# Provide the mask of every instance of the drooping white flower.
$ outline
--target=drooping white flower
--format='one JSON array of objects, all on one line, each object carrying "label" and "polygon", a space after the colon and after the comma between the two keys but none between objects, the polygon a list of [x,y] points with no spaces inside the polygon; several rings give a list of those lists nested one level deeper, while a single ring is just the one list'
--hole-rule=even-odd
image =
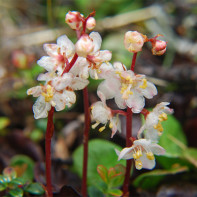
[{"label": "drooping white flower", "polygon": [[145,104],[145,97],[149,99],[153,98],[153,96],[157,94],[157,90],[155,86],[150,82],[147,81],[144,75],[135,75],[133,71],[129,70],[123,70],[126,68],[116,63],[116,67],[119,68],[112,72],[111,72],[105,80],[98,86],[98,90],[102,92],[105,95],[106,99],[110,99],[114,98],[116,103],[120,109],[123,109],[127,107],[132,108],[133,113],[140,113],[143,108]]},{"label": "drooping white flower", "polygon": [[51,108],[51,106],[55,107],[56,111],[60,111],[64,109],[65,107],[66,106],[71,107],[76,101],[76,96],[74,92],[74,90],[80,90],[87,86],[89,82],[88,80],[77,77],[70,73],[66,73],[61,76],[58,75],[54,73],[48,73],[50,72],[43,74],[39,75],[38,79],[41,81],[46,81],[45,85],[42,85],[30,88],[27,92],[28,95],[32,95],[39,98],[37,100],[33,107],[33,110],[35,119],[44,118],[48,117],[48,112]]},{"label": "drooping white flower", "polygon": [[82,19],[85,19],[83,15],[76,11],[69,11],[66,15],[65,17],[65,21],[72,29],[76,30],[80,30],[82,27]]},{"label": "drooping white flower", "polygon": [[153,143],[149,140],[145,139],[140,139],[134,141],[132,146],[128,148],[125,148],[122,150],[121,151],[115,150],[118,156],[118,160],[123,159],[134,159],[135,161],[135,163],[136,169],[141,170],[142,168],[149,169],[153,169],[155,166],[155,159],[154,154],[157,155],[164,155],[165,153],[165,149],[162,148],[162,147],[155,143]]},{"label": "drooping white flower", "polygon": [[70,60],[73,56],[75,52],[75,47],[74,45],[66,35],[61,35],[57,40],[57,44],[45,44],[43,45],[44,49],[49,56],[44,56],[39,60],[37,61],[38,65],[39,65],[47,70],[47,71],[52,72],[53,70],[53,72],[57,71],[60,75],[61,74],[66,65],[65,63],[65,59]]},{"label": "drooping white flower", "polygon": [[163,131],[162,122],[167,120],[167,114],[172,114],[174,110],[166,106],[170,104],[167,102],[162,102],[158,104],[153,108],[153,111],[149,113],[146,117],[144,125],[142,126],[138,132],[138,138],[142,138],[141,137],[142,132],[144,132],[144,135],[146,139],[149,139],[154,142],[158,142],[159,136],[161,136],[161,135]]},{"label": "drooping white flower", "polygon": [[97,79],[101,78],[105,75],[104,72],[113,68],[109,63],[110,59],[111,61],[112,54],[110,51],[106,50],[100,50],[102,39],[99,33],[97,32],[91,32],[89,36],[86,34],[84,35],[77,41],[76,46],[76,51],[79,56],[80,56],[70,71],[76,75],[83,76],[83,78],[88,78],[90,73],[91,78]]},{"label": "drooping white flower", "polygon": [[97,121],[96,122],[92,127],[92,128],[96,128],[99,124],[104,124],[104,126],[100,127],[99,130],[101,133],[105,128],[107,123],[109,122],[109,126],[112,130],[112,134],[111,136],[112,138],[117,131],[118,129],[121,133],[121,126],[120,121],[118,116],[116,116],[114,117],[111,110],[106,104],[105,96],[101,93],[103,92],[97,92],[97,93],[100,98],[102,100],[95,103],[91,106],[91,112],[93,121]]}]

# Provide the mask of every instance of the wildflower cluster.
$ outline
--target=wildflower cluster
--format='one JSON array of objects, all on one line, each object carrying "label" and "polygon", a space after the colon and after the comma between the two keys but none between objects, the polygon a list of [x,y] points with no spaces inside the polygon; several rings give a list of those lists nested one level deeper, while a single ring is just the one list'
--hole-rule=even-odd
[{"label": "wildflower cluster", "polygon": [[[33,106],[33,110],[35,119],[44,118],[48,117],[47,132],[50,132],[50,126],[53,130],[53,124],[49,121],[53,120],[53,114],[53,110],[60,111],[66,107],[71,107],[76,101],[76,96],[75,91],[85,89],[89,83],[89,77],[96,79],[104,79],[99,85],[97,90],[97,94],[101,101],[92,104],[90,108],[92,121],[96,122],[92,126],[93,130],[99,126],[98,131],[101,133],[109,122],[109,127],[112,131],[111,137],[113,137],[117,131],[121,132],[121,122],[118,115],[122,115],[127,117],[127,121],[131,121],[127,113],[123,109],[130,109],[132,113],[142,113],[145,117],[145,123],[139,130],[137,138],[131,147],[127,147],[120,151],[115,150],[118,155],[118,159],[134,159],[136,168],[139,170],[143,168],[152,169],[155,165],[155,161],[154,154],[161,155],[165,153],[165,150],[157,144],[160,137],[163,131],[162,122],[167,120],[167,114],[171,114],[173,110],[169,108],[167,102],[163,102],[159,104],[150,112],[144,108],[145,104],[145,99],[152,99],[157,93],[157,89],[153,83],[147,80],[146,76],[142,74],[135,74],[134,69],[135,62],[129,70],[122,62],[109,63],[112,57],[112,52],[108,50],[101,50],[102,38],[98,32],[94,32],[86,33],[91,30],[97,25],[94,17],[95,11],[85,17],[79,12],[74,11],[66,13],[65,21],[76,33],[78,42],[74,43],[65,35],[60,36],[57,40],[57,44],[44,44],[44,49],[47,55],[42,57],[37,63],[47,71],[43,74],[40,74],[37,79],[41,84],[31,88],[26,93],[38,98]],[[166,42],[158,39],[159,35],[149,39],[148,37],[136,31],[129,31],[125,33],[124,42],[125,48],[130,52],[134,54],[132,58],[136,58],[136,53],[142,51],[145,42],[150,42],[152,45],[152,51],[153,55],[161,55],[165,53],[166,49]],[[89,124],[88,95],[84,96],[87,102],[84,104],[86,117],[86,123],[84,143],[86,147],[84,153],[84,158],[87,159],[87,144]],[[114,110],[108,107],[106,100],[113,98],[119,110]],[[48,192],[50,197],[52,193],[50,180],[50,176],[48,174],[47,182]],[[46,169],[50,172],[50,163],[47,167],[47,162],[50,162],[50,158],[47,158],[50,154],[50,149],[46,155]],[[46,147],[50,148],[50,140],[46,140]],[[87,175],[87,168],[85,167],[83,172]],[[84,191],[84,196],[86,196],[86,191]]]}]

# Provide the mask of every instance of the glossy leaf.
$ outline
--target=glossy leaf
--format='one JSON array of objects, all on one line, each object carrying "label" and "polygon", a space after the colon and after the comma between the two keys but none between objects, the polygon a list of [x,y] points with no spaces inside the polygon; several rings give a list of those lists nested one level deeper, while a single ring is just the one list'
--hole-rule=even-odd
[{"label": "glossy leaf", "polygon": [[119,197],[122,196],[122,191],[119,189],[110,189],[109,191],[108,189],[108,194],[110,194],[110,195]]},{"label": "glossy leaf", "polygon": [[169,175],[173,175],[179,173],[180,173],[188,171],[188,167],[184,166],[179,166],[171,169],[165,170],[153,170],[149,172],[145,173],[142,174],[137,177],[134,182],[134,186],[139,187],[143,189],[150,189],[156,187],[165,176]]},{"label": "glossy leaf", "polygon": [[99,174],[102,180],[106,183],[108,183],[108,171],[106,167],[102,165],[98,165],[97,167],[97,171]]},{"label": "glossy leaf", "polygon": [[188,148],[183,151],[183,156],[182,154],[183,158],[184,158],[192,164],[197,168],[197,149],[193,148]]},{"label": "glossy leaf", "polygon": [[20,188],[16,188],[9,191],[10,196],[15,197],[23,197],[23,190]]},{"label": "glossy leaf", "polygon": [[[88,159],[89,157],[88,164],[88,183],[89,185],[93,185],[98,182],[100,181],[100,177],[97,171],[97,167],[98,165],[102,165],[109,169],[109,168],[114,166],[119,163],[125,165],[126,161],[125,160],[117,161],[118,158],[115,152],[115,149],[121,150],[121,147],[113,143],[106,140],[96,139],[94,140],[90,140],[89,143],[89,148]],[[74,163],[73,170],[82,178],[83,149],[82,145],[74,151],[73,156]]]},{"label": "glossy leaf", "polygon": [[24,191],[28,192],[35,195],[40,195],[44,193],[45,192],[42,186],[40,185],[42,184],[36,183],[32,183],[30,184],[24,188]]},{"label": "glossy leaf", "polygon": [[33,160],[28,157],[29,156],[22,155],[18,155],[14,157],[13,157],[10,162],[11,166],[15,167],[16,172],[18,169],[18,172],[17,172],[21,178],[22,177],[24,180],[28,181],[32,181],[34,177],[34,164]]}]

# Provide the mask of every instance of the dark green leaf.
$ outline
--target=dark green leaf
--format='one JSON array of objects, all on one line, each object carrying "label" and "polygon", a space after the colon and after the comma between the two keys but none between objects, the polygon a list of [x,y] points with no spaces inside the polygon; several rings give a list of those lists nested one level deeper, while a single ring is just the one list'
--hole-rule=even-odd
[{"label": "dark green leaf", "polygon": [[20,188],[16,188],[11,190],[10,189],[9,194],[13,197],[23,197],[23,190]]},{"label": "dark green leaf", "polygon": [[10,165],[14,167],[16,167],[16,166],[20,168],[22,168],[22,170],[24,170],[22,175],[20,176],[26,181],[32,181],[34,177],[34,163],[32,159],[27,156],[23,155],[18,155],[14,157],[11,160]]},{"label": "dark green leaf", "polygon": [[89,188],[88,186],[88,191],[89,197],[104,197],[103,191],[102,193],[98,188],[94,186],[90,186]]},{"label": "dark green leaf", "polygon": [[164,130],[159,142],[160,145],[166,150],[166,154],[165,155],[169,157],[178,157],[182,155],[182,151],[185,147],[187,144],[186,138],[183,131],[181,126],[179,122],[177,121],[173,115],[168,115],[168,120],[163,122],[162,123]]},{"label": "dark green leaf", "polygon": [[36,183],[32,183],[30,184],[24,188],[24,191],[28,192],[35,195],[40,195],[44,193],[45,192],[42,186],[40,185],[42,184]]},{"label": "dark green leaf", "polygon": [[197,168],[197,149],[193,148],[188,148],[183,151],[183,156],[182,154],[183,158],[184,158],[191,163]]},{"label": "dark green leaf", "polygon": [[153,170],[149,172],[145,173],[142,174],[137,177],[134,182],[134,186],[139,187],[145,189],[150,189],[156,187],[160,182],[166,175],[173,175],[179,173],[185,172],[188,171],[188,167],[184,166],[179,166],[174,168],[166,170]]},{"label": "dark green leaf", "polygon": [[[88,181],[89,185],[92,185],[100,181],[101,179],[97,171],[97,167],[98,165],[102,165],[109,169],[109,168],[114,166],[119,163],[125,165],[126,161],[125,160],[117,161],[117,156],[115,152],[115,149],[121,150],[121,147],[111,142],[104,140],[99,139],[95,139],[90,141],[89,142],[88,165]],[[73,170],[81,177],[82,177],[82,173],[83,155],[83,147],[81,146],[75,150],[73,154],[73,158],[74,162]]]}]

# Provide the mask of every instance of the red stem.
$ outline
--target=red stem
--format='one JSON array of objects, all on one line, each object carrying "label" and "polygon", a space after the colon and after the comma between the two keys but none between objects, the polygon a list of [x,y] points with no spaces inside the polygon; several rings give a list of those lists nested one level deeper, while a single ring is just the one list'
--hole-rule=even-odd
[{"label": "red stem", "polygon": [[48,114],[47,129],[46,128],[45,143],[45,157],[46,173],[46,177],[47,193],[47,197],[52,197],[53,195],[52,191],[51,174],[51,139],[53,135],[54,129],[53,119],[54,107],[51,107],[51,109]]},{"label": "red stem", "polygon": [[[128,147],[132,146],[132,141],[130,140],[132,136],[132,112],[131,108],[128,107],[127,109],[126,124],[126,146]],[[129,186],[130,174],[132,162],[132,160],[127,160],[126,167],[126,171],[123,187],[123,197],[129,197]],[[134,53],[133,56],[130,71],[131,69],[134,73],[135,62],[136,62],[137,53]]]},{"label": "red stem", "polygon": [[88,90],[86,86],[83,90],[84,105],[85,117],[85,124],[83,140],[84,151],[83,154],[83,169],[82,186],[82,196],[85,197],[87,196],[87,175],[88,159],[88,140],[89,136],[90,122],[90,116],[89,105],[88,94]]},{"label": "red stem", "polygon": [[134,53],[133,54],[132,62],[130,70],[132,70],[134,72],[135,63],[136,61],[137,53],[138,52]]},{"label": "red stem", "polygon": [[[132,113],[131,108],[127,108],[126,125],[126,146],[128,147],[132,146],[132,141],[130,139],[132,136]],[[129,195],[129,189],[128,191],[129,184],[130,174],[132,162],[132,160],[127,160],[126,167],[126,171],[123,187],[123,197],[128,197]]]},{"label": "red stem", "polygon": [[125,116],[127,116],[127,113],[125,111],[119,110],[111,110],[112,114],[119,114]]},{"label": "red stem", "polygon": [[69,72],[69,71],[75,63],[78,57],[78,56],[76,52],[75,55],[73,57],[71,61],[66,67],[62,73],[62,75],[65,73]]}]

